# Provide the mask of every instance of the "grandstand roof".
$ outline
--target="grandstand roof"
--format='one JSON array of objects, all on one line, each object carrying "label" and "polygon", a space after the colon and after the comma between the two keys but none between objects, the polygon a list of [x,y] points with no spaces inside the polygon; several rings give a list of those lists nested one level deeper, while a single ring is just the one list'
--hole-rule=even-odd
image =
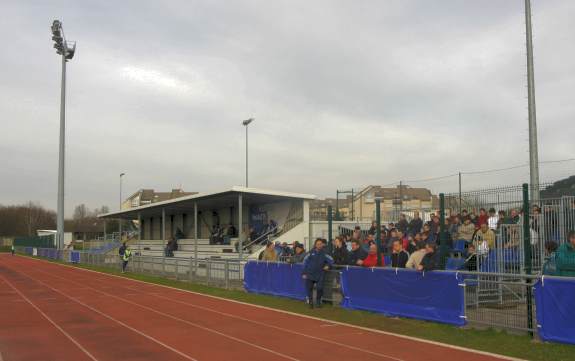
[{"label": "grandstand roof", "polygon": [[279,201],[287,198],[312,200],[318,198],[314,195],[277,191],[254,188],[248,188],[241,186],[235,186],[230,189],[222,191],[207,193],[199,193],[177,198],[114,212],[104,214],[97,216],[100,218],[114,218],[137,219],[138,213],[145,212],[146,214],[155,213],[159,213],[162,209],[166,209],[170,211],[184,210],[192,208],[194,203],[198,201],[198,206],[203,209],[215,208],[237,203],[237,196],[240,194],[244,195],[244,204]]}]

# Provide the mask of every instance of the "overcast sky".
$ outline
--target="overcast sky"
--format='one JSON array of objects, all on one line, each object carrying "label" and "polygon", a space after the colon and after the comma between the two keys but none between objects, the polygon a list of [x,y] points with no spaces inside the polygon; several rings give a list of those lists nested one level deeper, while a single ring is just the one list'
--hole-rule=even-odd
[{"label": "overcast sky", "polygon": [[[79,41],[76,56],[68,65],[66,204],[68,215],[76,204],[118,207],[119,173],[126,172],[124,195],[145,187],[163,191],[181,186],[188,191],[210,191],[243,184],[245,135],[241,119],[256,117],[250,128],[250,186],[331,196],[339,189],[448,175],[453,173],[514,166],[528,163],[525,39],[523,0],[315,1],[190,1],[1,1],[0,28],[4,40],[0,58],[0,172],[2,205],[33,200],[55,210],[57,185],[60,61],[52,46],[50,27],[53,19],[62,19],[67,39]],[[536,89],[540,161],[571,158],[575,155],[575,2],[568,0],[533,0]],[[487,175],[464,177],[464,189],[528,181],[528,168]],[[553,180],[575,173],[575,162],[541,166],[541,180]],[[407,183],[440,191],[456,191],[457,176],[439,181]]]}]

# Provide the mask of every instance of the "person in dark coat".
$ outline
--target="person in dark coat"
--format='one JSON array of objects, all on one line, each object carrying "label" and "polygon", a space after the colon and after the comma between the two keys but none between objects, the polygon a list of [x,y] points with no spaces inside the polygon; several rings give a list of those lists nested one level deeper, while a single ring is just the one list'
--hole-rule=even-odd
[{"label": "person in dark coat", "polygon": [[409,254],[403,248],[402,244],[400,240],[395,240],[393,243],[391,258],[391,266],[394,268],[405,268],[407,262],[409,258]]},{"label": "person in dark coat", "polygon": [[427,243],[426,246],[426,253],[417,269],[421,271],[426,271],[437,270],[440,266],[439,253],[436,249],[437,247],[435,243]]},{"label": "person in dark coat", "polygon": [[340,237],[336,237],[334,240],[332,255],[333,259],[335,265],[347,265],[348,263],[348,251],[346,247],[344,246],[342,241]]},{"label": "person in dark coat", "polygon": [[366,251],[362,248],[360,242],[357,240],[352,240],[351,247],[352,247],[352,251],[348,253],[348,264],[354,266],[361,266],[363,262],[368,255]]},{"label": "person in dark coat", "polygon": [[414,214],[414,218],[409,222],[408,227],[408,234],[414,235],[417,233],[421,232],[423,226],[423,222],[421,218],[419,216],[419,212],[415,210]]},{"label": "person in dark coat", "polygon": [[306,301],[311,308],[314,308],[313,295],[314,284],[316,288],[316,299],[315,304],[317,307],[321,307],[323,292],[323,285],[326,271],[333,265],[333,260],[331,256],[327,255],[323,248],[325,245],[322,239],[316,239],[314,247],[304,259],[302,277],[305,281],[305,285],[307,293],[307,297]]},{"label": "person in dark coat", "polygon": [[404,213],[400,215],[400,219],[398,222],[396,226],[397,230],[402,232],[407,235],[409,224]]}]

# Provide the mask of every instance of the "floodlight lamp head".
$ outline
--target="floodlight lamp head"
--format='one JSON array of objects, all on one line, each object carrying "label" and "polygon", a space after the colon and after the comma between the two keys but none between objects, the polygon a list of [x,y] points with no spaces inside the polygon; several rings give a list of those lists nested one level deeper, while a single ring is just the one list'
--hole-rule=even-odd
[{"label": "floodlight lamp head", "polygon": [[241,123],[245,126],[249,125],[249,124],[255,120],[254,118],[250,118],[245,120]]},{"label": "floodlight lamp head", "polygon": [[66,52],[66,59],[69,60],[73,58],[75,54],[76,47],[76,43],[74,41],[70,47],[68,44],[65,45],[67,49]]},{"label": "floodlight lamp head", "polygon": [[60,37],[61,35],[61,29],[62,25],[60,21],[58,20],[54,20],[52,25],[51,28],[53,35],[56,36]]}]

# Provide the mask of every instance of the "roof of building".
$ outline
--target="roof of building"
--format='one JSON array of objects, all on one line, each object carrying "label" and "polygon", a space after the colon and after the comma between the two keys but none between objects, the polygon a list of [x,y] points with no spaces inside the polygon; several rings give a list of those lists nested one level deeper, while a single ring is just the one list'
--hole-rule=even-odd
[{"label": "roof of building", "polygon": [[163,208],[180,208],[184,206],[188,206],[194,203],[193,201],[207,201],[212,200],[213,205],[217,198],[222,199],[237,194],[244,194],[254,199],[287,198],[312,200],[317,199],[315,195],[278,191],[255,188],[248,188],[241,186],[234,186],[228,190],[206,193],[199,193],[149,204],[120,211],[112,212],[97,216],[101,218],[129,218],[133,219],[137,217],[138,213],[144,211],[159,210]]}]

